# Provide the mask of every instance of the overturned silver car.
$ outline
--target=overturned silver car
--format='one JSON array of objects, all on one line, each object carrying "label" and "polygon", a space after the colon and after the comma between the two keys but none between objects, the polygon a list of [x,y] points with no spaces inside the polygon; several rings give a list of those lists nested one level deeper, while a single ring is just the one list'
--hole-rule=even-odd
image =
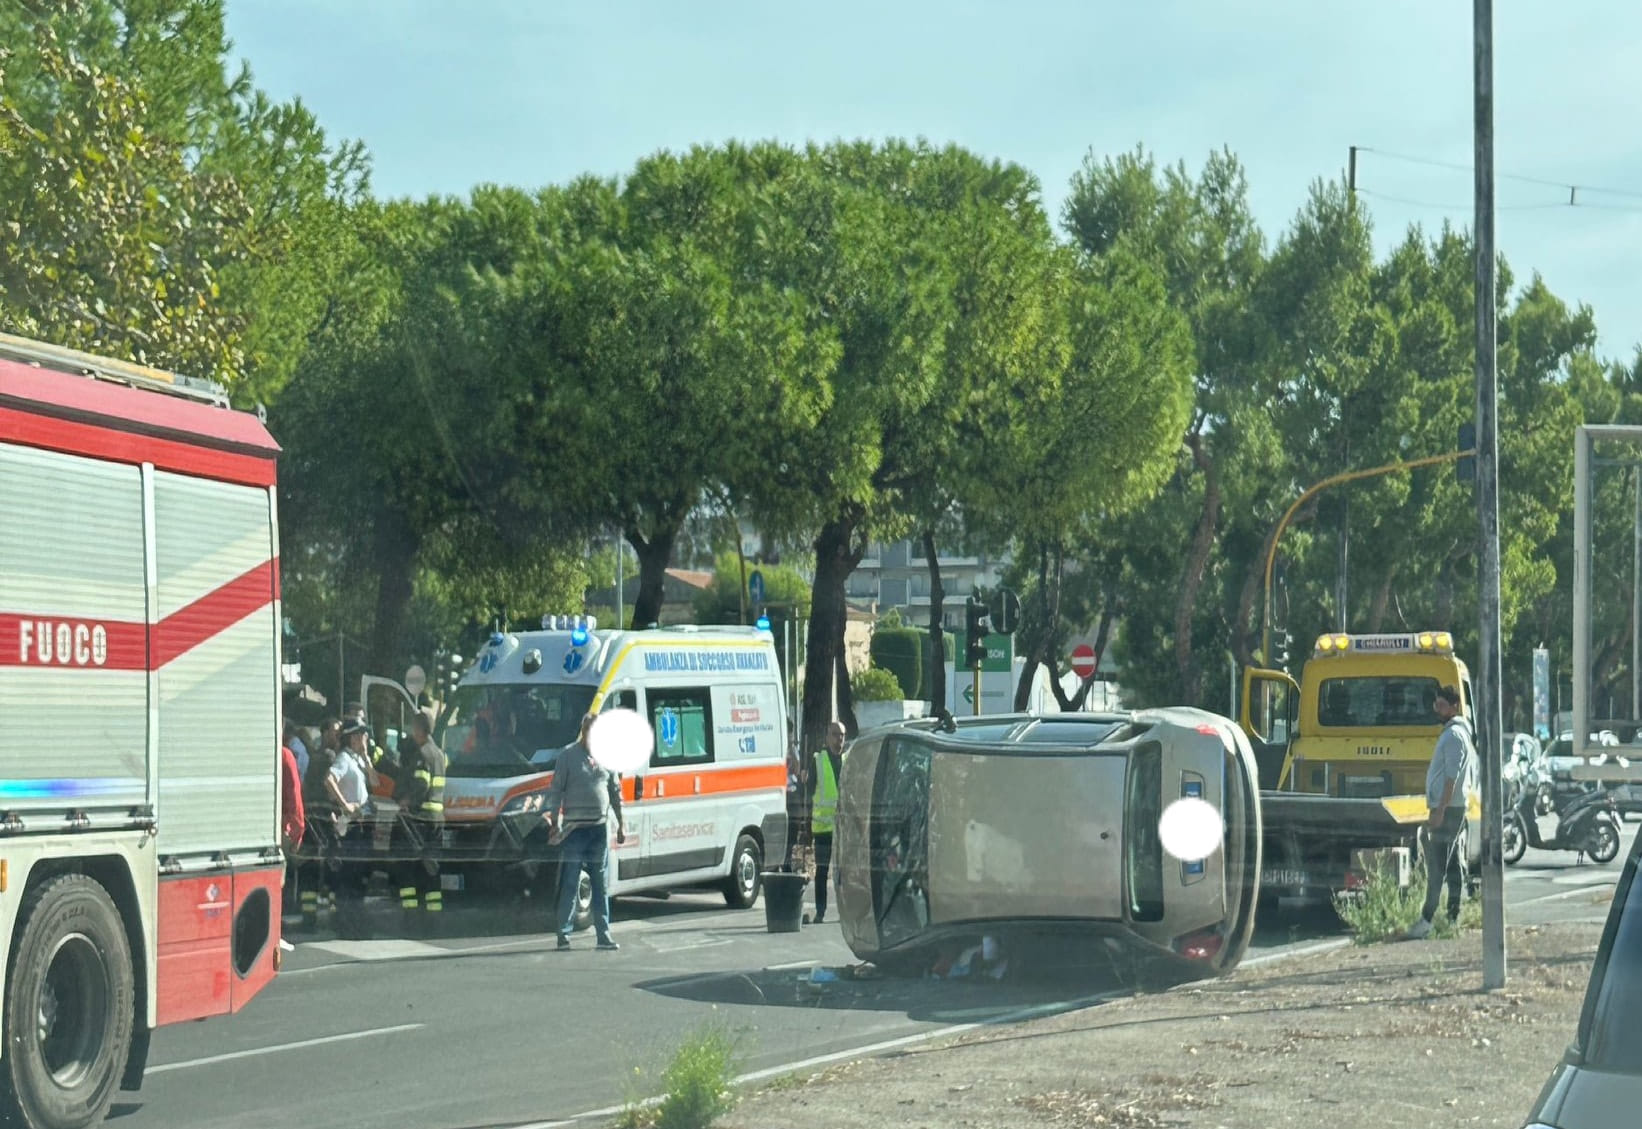
[{"label": "overturned silver car", "polygon": [[[1120,713],[1008,716],[904,723],[864,733],[848,747],[844,761],[834,848],[844,938],[858,957],[897,972],[924,968],[932,950],[981,937],[1087,939],[1091,951],[1176,979],[1215,976],[1235,968],[1249,945],[1258,895],[1261,833],[1257,770],[1252,750],[1236,724],[1224,717],[1194,709],[1171,708]],[[1224,838],[1208,857],[1185,862],[1166,853],[1158,827],[1165,807],[1180,798],[1202,799],[1219,811]]]}]

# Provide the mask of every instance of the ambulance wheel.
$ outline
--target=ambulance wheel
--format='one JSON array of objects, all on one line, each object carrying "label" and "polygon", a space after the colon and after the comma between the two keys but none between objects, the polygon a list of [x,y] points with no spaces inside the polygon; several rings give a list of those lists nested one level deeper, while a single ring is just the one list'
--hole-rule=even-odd
[{"label": "ambulance wheel", "polygon": [[23,923],[13,958],[4,1001],[5,1056],[0,1068],[0,1113],[13,1112],[17,1123],[32,1129],[78,1129],[102,1121],[119,1085],[132,1042],[134,981],[130,949],[119,913],[103,886],[87,876],[70,874],[50,879],[32,892],[21,911]]},{"label": "ambulance wheel", "polygon": [[762,850],[758,842],[752,835],[743,833],[738,839],[731,862],[730,872],[722,887],[727,906],[736,909],[748,909],[756,903],[761,890],[761,872],[763,868]]},{"label": "ambulance wheel", "polygon": [[592,903],[592,890],[590,876],[584,871],[580,874],[575,905],[574,930],[578,932],[587,930],[593,924]]}]

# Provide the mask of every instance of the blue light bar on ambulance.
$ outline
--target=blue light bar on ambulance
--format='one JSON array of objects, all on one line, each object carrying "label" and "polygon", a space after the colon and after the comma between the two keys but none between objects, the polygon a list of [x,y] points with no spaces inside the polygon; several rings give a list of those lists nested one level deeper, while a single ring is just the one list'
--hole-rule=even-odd
[{"label": "blue light bar on ambulance", "polygon": [[767,632],[771,632],[771,622],[767,614],[761,614],[756,621],[756,626],[760,631]]},{"label": "blue light bar on ambulance", "polygon": [[580,647],[586,645],[590,637],[588,629],[579,624],[571,630],[571,642],[573,646]]}]

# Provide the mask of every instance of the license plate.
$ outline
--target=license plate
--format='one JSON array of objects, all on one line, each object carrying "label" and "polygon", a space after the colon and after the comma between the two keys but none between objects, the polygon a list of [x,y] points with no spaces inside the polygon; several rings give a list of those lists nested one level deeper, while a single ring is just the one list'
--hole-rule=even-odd
[{"label": "license plate", "polygon": [[1301,870],[1287,869],[1267,869],[1262,872],[1261,881],[1263,885],[1278,886],[1305,886],[1311,884],[1307,873]]},{"label": "license plate", "polygon": [[464,876],[460,874],[441,874],[440,881],[442,891],[459,892],[464,889]]}]

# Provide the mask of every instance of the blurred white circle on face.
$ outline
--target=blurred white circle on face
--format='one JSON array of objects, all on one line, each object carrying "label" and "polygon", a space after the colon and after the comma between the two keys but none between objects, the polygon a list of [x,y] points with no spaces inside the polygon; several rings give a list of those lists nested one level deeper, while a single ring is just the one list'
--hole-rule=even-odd
[{"label": "blurred white circle on face", "polygon": [[1219,810],[1202,798],[1186,797],[1172,802],[1163,812],[1159,821],[1158,832],[1163,847],[1172,856],[1184,862],[1196,862],[1207,858],[1220,847],[1224,834],[1224,823]]},{"label": "blurred white circle on face", "polygon": [[587,739],[589,752],[599,765],[608,771],[624,775],[633,773],[648,764],[655,744],[654,732],[648,721],[634,710],[614,709],[599,714],[589,728]]}]

